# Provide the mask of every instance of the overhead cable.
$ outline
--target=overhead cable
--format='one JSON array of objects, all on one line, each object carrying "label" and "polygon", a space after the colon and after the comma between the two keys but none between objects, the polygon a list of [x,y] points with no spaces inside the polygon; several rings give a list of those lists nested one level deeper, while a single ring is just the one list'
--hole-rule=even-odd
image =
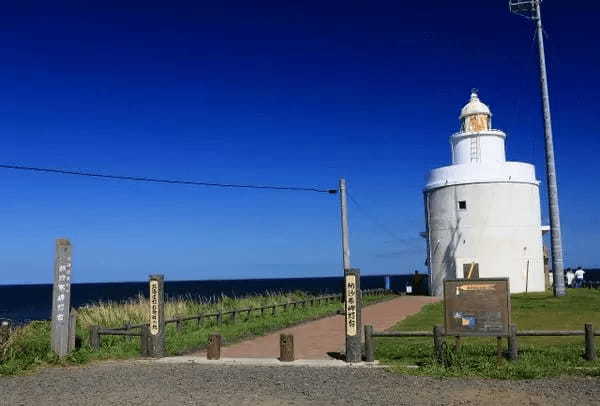
[{"label": "overhead cable", "polygon": [[65,175],[70,175],[108,179],[143,182],[175,184],[214,187],[233,188],[260,189],[298,191],[325,193],[333,194],[337,193],[337,189],[325,189],[313,187],[280,186],[274,185],[235,184],[231,183],[204,182],[175,179],[167,179],[147,177],[128,176],[107,174],[77,171],[64,169],[45,168],[16,165],[12,165],[0,164],[0,168],[5,169],[9,169],[42,173],[49,173]]},{"label": "overhead cable", "polygon": [[378,228],[382,231],[387,234],[395,240],[403,240],[398,235],[389,229],[386,225],[373,215],[368,212],[348,191],[347,194],[350,199],[358,210],[364,215]]}]

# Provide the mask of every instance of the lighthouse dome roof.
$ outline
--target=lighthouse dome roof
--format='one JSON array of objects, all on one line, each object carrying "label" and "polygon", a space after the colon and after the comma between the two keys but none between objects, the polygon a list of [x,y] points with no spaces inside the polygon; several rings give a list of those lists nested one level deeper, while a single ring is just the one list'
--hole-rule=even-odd
[{"label": "lighthouse dome roof", "polygon": [[479,114],[483,114],[491,116],[491,112],[488,106],[480,101],[476,89],[473,89],[471,93],[470,100],[461,110],[460,119],[461,119],[467,116]]}]

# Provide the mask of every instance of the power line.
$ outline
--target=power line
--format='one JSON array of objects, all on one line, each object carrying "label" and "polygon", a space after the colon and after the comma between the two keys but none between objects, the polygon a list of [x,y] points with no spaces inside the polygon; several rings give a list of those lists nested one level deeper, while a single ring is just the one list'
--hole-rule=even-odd
[{"label": "power line", "polygon": [[108,179],[156,183],[176,184],[187,185],[215,187],[234,188],[260,189],[277,190],[300,191],[336,194],[338,189],[323,189],[312,187],[281,186],[267,185],[237,184],[233,184],[210,182],[205,182],[171,179],[167,179],[116,175],[96,173],[59,169],[0,164],[0,168],[26,171],[42,173],[49,173],[65,175],[70,175]]},{"label": "power line", "polygon": [[364,215],[377,227],[382,231],[387,234],[395,240],[403,240],[399,236],[392,231],[382,222],[378,220],[375,216],[370,214],[351,194],[347,192],[347,194],[350,199],[359,211]]}]

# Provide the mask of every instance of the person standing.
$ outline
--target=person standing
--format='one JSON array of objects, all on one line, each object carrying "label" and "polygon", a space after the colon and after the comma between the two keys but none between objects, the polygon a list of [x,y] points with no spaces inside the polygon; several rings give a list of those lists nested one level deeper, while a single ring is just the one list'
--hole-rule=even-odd
[{"label": "person standing", "polygon": [[573,287],[573,281],[575,278],[575,273],[569,268],[565,274],[566,277],[567,287]]},{"label": "person standing", "polygon": [[583,284],[585,271],[579,266],[575,272],[575,277],[576,287],[579,288],[583,287]]}]

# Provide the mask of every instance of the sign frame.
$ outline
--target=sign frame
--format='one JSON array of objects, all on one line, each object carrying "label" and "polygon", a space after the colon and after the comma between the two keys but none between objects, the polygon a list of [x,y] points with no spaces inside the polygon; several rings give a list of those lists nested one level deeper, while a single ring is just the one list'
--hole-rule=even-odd
[{"label": "sign frame", "polygon": [[[444,281],[444,289],[443,312],[445,332],[445,336],[470,337],[506,337],[510,335],[511,315],[511,309],[509,277],[497,278],[459,279],[448,279]],[[484,285],[486,290],[493,290],[498,299],[483,302],[477,297],[464,293],[462,298],[458,292],[478,291],[473,289],[473,285]],[[489,315],[499,315],[499,320],[495,317],[491,323],[499,325],[500,329],[484,328],[486,327],[477,328],[478,321],[483,319],[482,313]],[[467,323],[464,328],[458,327],[451,321],[457,318],[459,314],[462,323]],[[474,327],[469,326],[470,323],[475,323]],[[466,287],[459,290],[460,286]]]}]

